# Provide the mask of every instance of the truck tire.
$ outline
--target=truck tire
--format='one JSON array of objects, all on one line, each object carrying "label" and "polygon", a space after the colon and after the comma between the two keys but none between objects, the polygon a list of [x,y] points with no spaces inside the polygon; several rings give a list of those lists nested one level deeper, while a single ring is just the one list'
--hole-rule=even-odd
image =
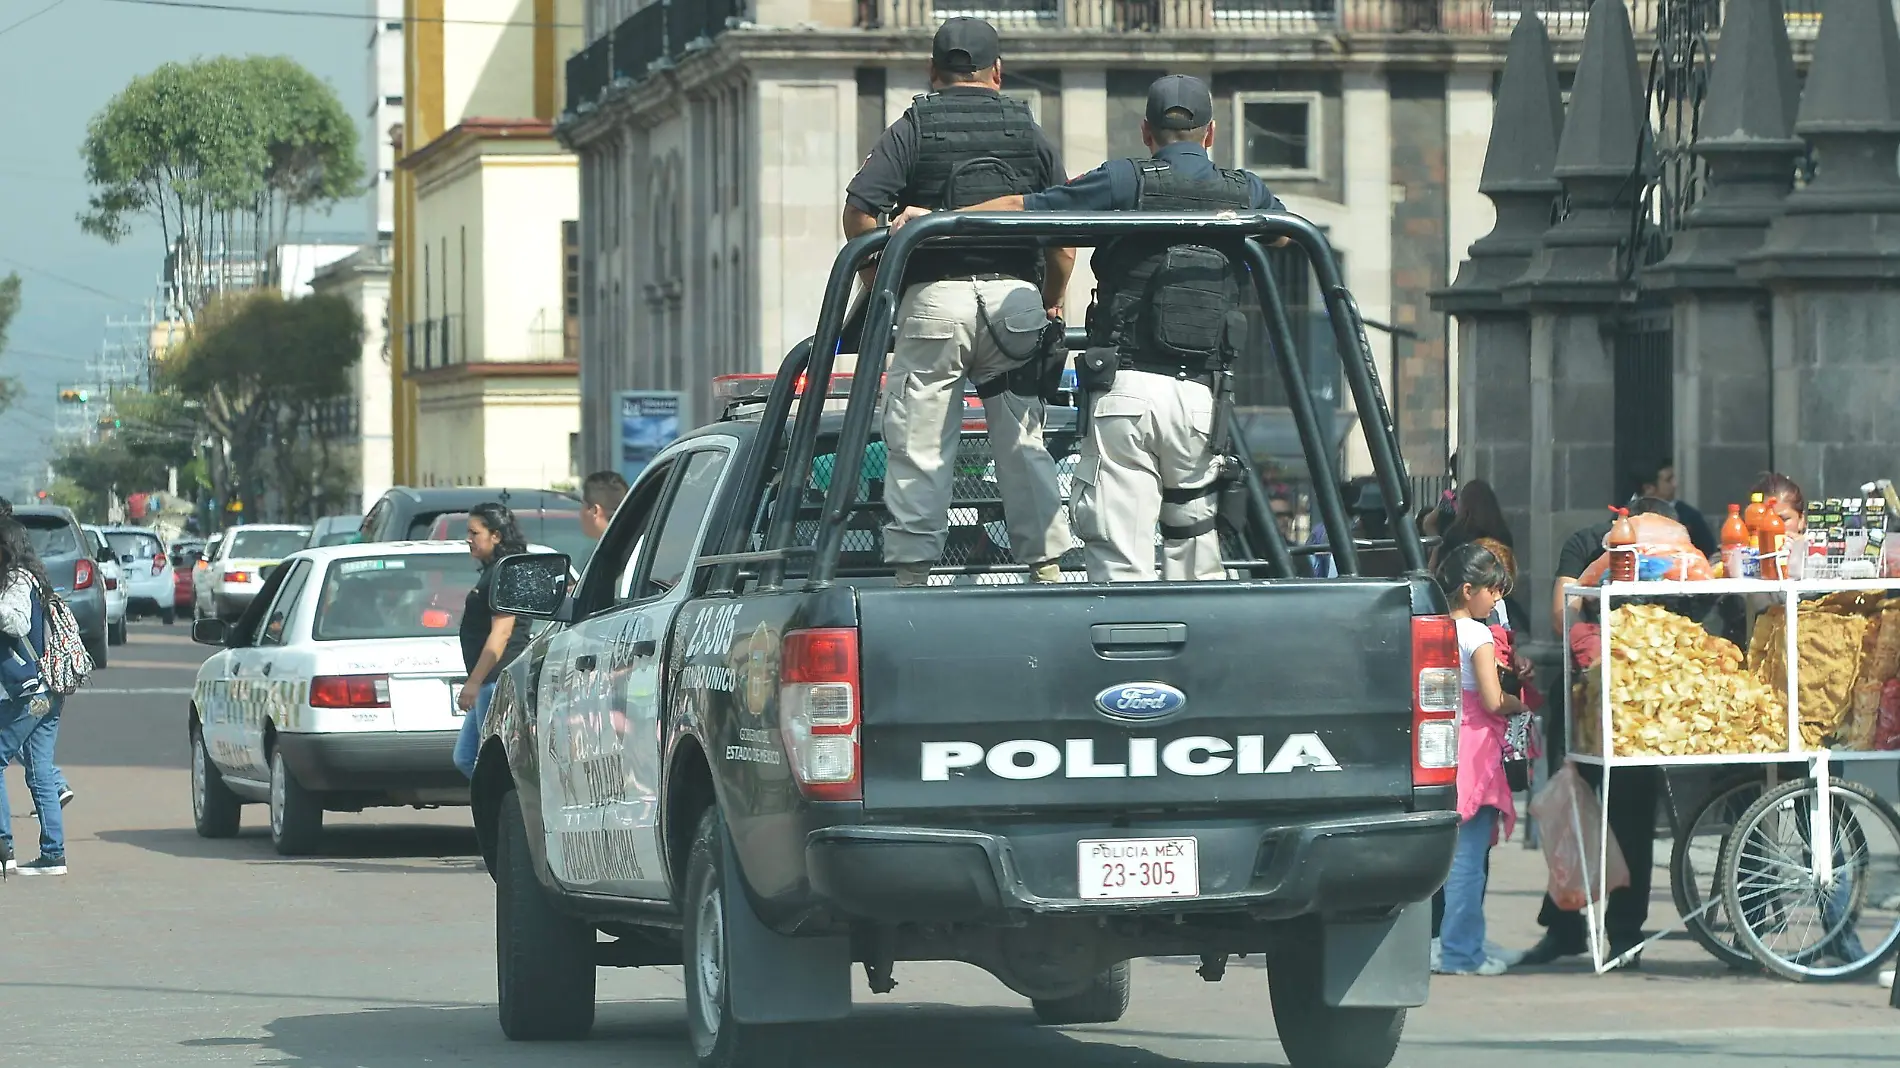
[{"label": "truck tire", "polygon": [[1277,1034],[1291,1068],[1386,1068],[1394,1058],[1405,1023],[1406,1009],[1334,1008],[1323,1003],[1321,962],[1317,948],[1301,946],[1269,960],[1269,992]]},{"label": "truck tire", "polygon": [[594,1022],[596,997],[595,929],[557,910],[537,877],[518,794],[510,790],[501,801],[497,828],[496,895],[497,980],[500,1024],[505,1036],[512,1041],[569,1040],[586,1038]]},{"label": "truck tire", "polygon": [[1129,961],[1123,961],[1098,974],[1089,988],[1081,993],[1064,998],[1031,1001],[1039,1022],[1048,1025],[1063,1025],[1109,1023],[1119,1021],[1127,1010],[1130,999],[1131,966]]},{"label": "truck tire", "polygon": [[240,824],[242,802],[230,789],[206,750],[201,734],[195,728],[191,734],[192,754],[191,779],[194,825],[198,836],[210,839],[229,838],[237,834]]},{"label": "truck tire", "polygon": [[270,767],[269,820],[272,842],[277,853],[286,856],[303,856],[317,851],[322,835],[323,813],[319,797],[300,784],[288,768],[280,748],[272,747]]},{"label": "truck tire", "polygon": [[701,815],[688,859],[683,899],[684,925],[683,942],[685,1001],[690,1042],[699,1068],[753,1068],[789,1060],[787,1028],[744,1024],[733,1018],[727,972],[724,859],[725,826],[715,806],[709,806]]}]

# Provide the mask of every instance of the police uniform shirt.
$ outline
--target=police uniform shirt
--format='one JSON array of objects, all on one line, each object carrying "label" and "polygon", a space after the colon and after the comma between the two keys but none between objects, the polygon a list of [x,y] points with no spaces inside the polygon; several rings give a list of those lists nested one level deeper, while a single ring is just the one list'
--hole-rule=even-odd
[{"label": "police uniform shirt", "polygon": [[[887,215],[896,211],[918,153],[919,132],[913,111],[907,108],[903,115],[883,132],[846,191],[846,204],[869,216]],[[1036,153],[1042,173],[1033,176],[1038,187],[1054,186],[1065,180],[1066,175],[1059,152],[1039,126],[1035,130]],[[981,94],[994,97],[1002,95],[987,87],[972,85],[952,85],[937,91],[946,94]]]},{"label": "police uniform shirt", "polygon": [[[1138,182],[1134,160],[1113,159],[1063,185],[1024,196],[1024,211],[1095,211],[1136,210]],[[1201,144],[1193,142],[1178,142],[1159,147],[1154,157],[1181,171],[1185,178],[1211,178],[1218,171]],[[1250,172],[1245,172],[1252,194],[1251,208],[1284,211],[1286,207],[1267,187],[1262,179]]]}]

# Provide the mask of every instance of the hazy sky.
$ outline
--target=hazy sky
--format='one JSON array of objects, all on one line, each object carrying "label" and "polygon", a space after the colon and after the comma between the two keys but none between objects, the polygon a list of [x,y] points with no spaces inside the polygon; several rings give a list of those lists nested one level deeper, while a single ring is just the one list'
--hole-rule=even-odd
[{"label": "hazy sky", "polygon": [[[129,80],[166,62],[223,54],[279,54],[298,60],[331,85],[360,127],[365,122],[370,30],[364,0],[228,0],[245,6],[349,14],[349,20],[198,10],[101,0],[0,0],[0,169],[0,276],[16,270],[23,280],[23,300],[0,356],[0,374],[19,377],[28,391],[0,419],[0,494],[12,494],[48,453],[57,383],[79,378],[104,338],[107,317],[137,315],[153,293],[164,250],[156,225],[144,226],[117,246],[83,233],[75,220],[89,197],[78,152],[88,120]],[[308,223],[315,230],[357,233],[367,230],[366,207],[352,201]]]}]

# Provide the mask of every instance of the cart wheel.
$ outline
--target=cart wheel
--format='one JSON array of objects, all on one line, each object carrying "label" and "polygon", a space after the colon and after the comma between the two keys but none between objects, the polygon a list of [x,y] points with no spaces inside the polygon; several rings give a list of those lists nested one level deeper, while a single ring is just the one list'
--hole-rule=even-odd
[{"label": "cart wheel", "polygon": [[1818,784],[1812,779],[1787,783],[1761,796],[1738,820],[1724,848],[1721,866],[1724,908],[1734,925],[1738,943],[1772,972],[1797,981],[1843,981],[1867,975],[1889,957],[1900,938],[1900,912],[1891,907],[1900,867],[1900,818],[1886,802],[1861,785],[1831,778],[1828,785],[1833,877],[1823,885],[1815,877],[1811,830],[1820,802]]},{"label": "cart wheel", "polygon": [[[1715,958],[1732,968],[1753,970],[1760,967],[1754,955],[1740,945],[1724,906],[1718,876],[1725,847],[1738,821],[1763,792],[1765,783],[1760,776],[1719,783],[1694,811],[1694,815],[1676,837],[1670,858],[1670,890],[1679,915],[1685,918],[1686,931]],[[1700,915],[1693,915],[1707,902],[1710,907]]]}]

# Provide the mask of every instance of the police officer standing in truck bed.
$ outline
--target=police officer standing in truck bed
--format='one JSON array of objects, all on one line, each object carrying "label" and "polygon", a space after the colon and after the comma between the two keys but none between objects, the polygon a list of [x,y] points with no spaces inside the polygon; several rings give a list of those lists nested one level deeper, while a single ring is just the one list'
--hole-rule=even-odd
[{"label": "police officer standing in truck bed", "polygon": [[[1073,543],[1061,506],[1055,466],[1042,440],[1044,408],[1034,389],[1011,388],[1010,373],[1041,357],[1046,325],[1058,314],[1073,262],[1072,250],[1017,243],[999,246],[920,249],[907,263],[898,315],[899,330],[886,380],[884,438],[889,456],[884,498],[890,517],[882,545],[901,585],[923,585],[946,544],[965,378],[976,383],[983,400],[993,458],[1013,555],[1030,569],[1032,581],[1060,582],[1057,560]],[[911,207],[952,208],[1049,187],[1066,178],[1058,155],[1023,102],[1001,95],[1000,41],[994,27],[980,19],[962,17],[947,19],[934,36],[930,73],[932,89],[885,131],[847,190],[843,224],[848,239],[877,227],[878,218]]]},{"label": "police officer standing in truck bed", "polygon": [[[1163,577],[1172,580],[1225,578],[1215,523],[1220,462],[1214,442],[1217,387],[1241,340],[1245,317],[1230,316],[1243,296],[1244,271],[1213,248],[1131,236],[1098,248],[1090,261],[1099,285],[1089,316],[1089,360],[1097,364],[1094,382],[1083,383],[1091,399],[1090,427],[1077,468],[1072,509],[1076,532],[1083,539],[1090,581],[1135,581],[1155,579],[1154,532],[1159,521],[1163,538]],[[1005,196],[969,208],[974,211],[1153,211],[1286,210],[1257,175],[1215,167],[1208,154],[1216,139],[1211,91],[1199,78],[1171,74],[1150,85],[1142,134],[1153,158],[1112,160],[1064,185],[1034,194]]]}]

